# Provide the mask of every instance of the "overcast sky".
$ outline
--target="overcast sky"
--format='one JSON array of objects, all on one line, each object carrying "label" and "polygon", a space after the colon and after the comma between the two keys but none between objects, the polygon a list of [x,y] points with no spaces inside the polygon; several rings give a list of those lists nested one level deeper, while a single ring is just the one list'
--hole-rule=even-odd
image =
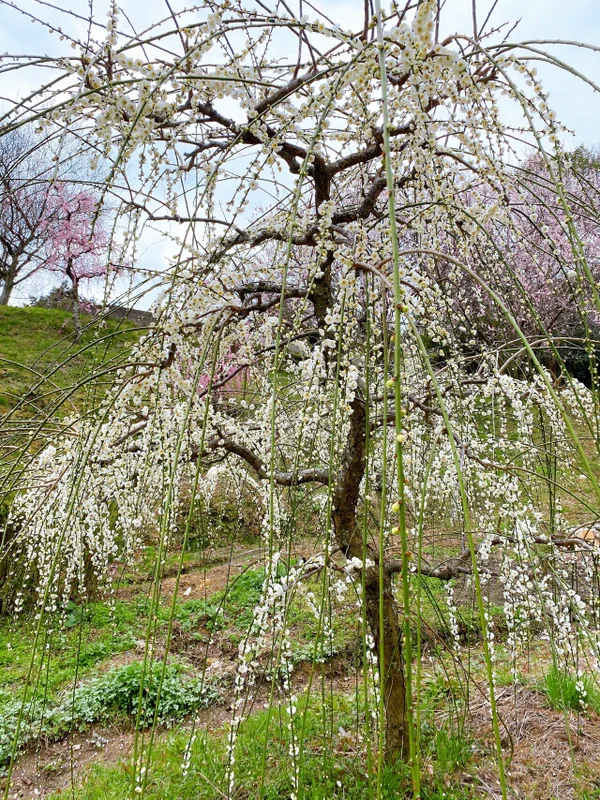
[{"label": "overcast sky", "polygon": [[[586,42],[600,47],[600,0],[498,0],[492,20],[496,23],[521,21],[511,39],[560,39]],[[547,68],[542,70],[545,86],[550,90],[552,106],[563,123],[575,130],[579,142],[591,144],[600,140],[600,97],[582,82],[557,70]],[[0,1],[0,52],[54,54],[66,43],[60,43],[40,26],[32,23],[4,0]],[[151,22],[168,16],[165,0],[121,0],[120,6],[136,27],[144,28]],[[363,0],[325,0],[320,4],[315,0],[314,5],[320,5],[332,19],[345,28],[362,24]],[[600,54],[562,46],[554,48],[554,53],[600,84]],[[443,8],[445,32],[471,32],[471,0],[445,0]],[[34,77],[17,76],[13,73],[9,82],[4,79],[0,84],[0,94],[15,99],[31,86]],[[57,20],[58,16],[51,8],[34,0],[9,0],[43,19]],[[88,0],[55,0],[55,4],[86,15]],[[94,14],[98,22],[105,22],[108,0],[93,0]],[[493,0],[478,0],[479,25],[485,18]],[[73,30],[73,25],[82,25],[66,15],[61,15],[63,29]],[[171,6],[176,9],[191,5],[184,0],[171,0]],[[311,9],[304,7],[309,17],[315,16]],[[294,8],[300,0],[288,0]],[[82,26],[78,33],[84,34]]]}]

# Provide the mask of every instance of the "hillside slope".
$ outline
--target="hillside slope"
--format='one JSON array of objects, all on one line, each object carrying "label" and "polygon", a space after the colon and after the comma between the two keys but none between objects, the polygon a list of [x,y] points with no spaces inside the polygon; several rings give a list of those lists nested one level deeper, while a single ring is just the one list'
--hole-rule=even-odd
[{"label": "hillside slope", "polygon": [[[0,413],[4,414],[12,409],[17,416],[31,416],[38,412],[60,413],[64,401],[71,407],[82,403],[83,389],[77,385],[102,365],[107,369],[123,360],[140,333],[128,320],[108,320],[99,322],[87,317],[81,318],[84,329],[81,337],[76,341],[71,314],[61,310],[32,307],[0,307]],[[94,385],[101,387],[109,381],[110,371]]]}]

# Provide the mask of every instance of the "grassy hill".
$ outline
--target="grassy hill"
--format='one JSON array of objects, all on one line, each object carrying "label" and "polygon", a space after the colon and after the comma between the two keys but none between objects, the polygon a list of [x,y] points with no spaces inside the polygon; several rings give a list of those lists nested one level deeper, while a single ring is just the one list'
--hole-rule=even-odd
[{"label": "grassy hill", "polygon": [[109,320],[98,322],[88,317],[82,317],[83,334],[76,340],[71,313],[66,311],[33,307],[0,307],[0,415],[13,410],[16,416],[30,416],[40,411],[60,414],[62,408],[72,409],[83,401],[84,387],[77,385],[92,372],[109,370],[94,382],[96,392],[110,381],[110,368],[126,357],[131,345],[139,335],[137,330],[128,320]]}]

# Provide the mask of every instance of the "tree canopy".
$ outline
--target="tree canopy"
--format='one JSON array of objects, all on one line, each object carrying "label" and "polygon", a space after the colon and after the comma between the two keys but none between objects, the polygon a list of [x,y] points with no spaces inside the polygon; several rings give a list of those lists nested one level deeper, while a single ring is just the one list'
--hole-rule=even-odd
[{"label": "tree canopy", "polygon": [[[249,484],[261,513],[266,576],[247,637],[240,645],[228,746],[228,797],[235,797],[236,743],[259,654],[268,644],[282,676],[277,685],[292,709],[291,797],[301,796],[302,723],[293,716],[288,604],[306,576],[323,575],[322,594],[312,601],[323,641],[331,634],[330,608],[334,593],[359,600],[367,712],[373,711],[379,767],[403,758],[411,768],[414,797],[421,797],[419,713],[422,581],[431,577],[447,583],[450,606],[455,586],[465,585],[473,595],[482,634],[490,717],[502,797],[508,797],[507,758],[497,711],[494,630],[489,618],[490,584],[500,579],[509,646],[516,653],[533,625],[550,635],[555,658],[566,663],[576,650],[597,659],[596,603],[569,584],[567,569],[577,529],[595,524],[600,493],[595,461],[600,448],[595,354],[598,306],[597,168],[564,152],[563,132],[536,71],[538,61],[565,67],[541,42],[512,43],[502,27],[440,38],[438,3],[425,0],[366,12],[364,29],[347,31],[327,20],[226,1],[175,13],[138,35],[128,33],[115,2],[105,28],[91,27],[86,39],[71,38],[72,52],[42,64],[54,76],[2,119],[8,132],[34,120],[44,132],[69,126],[92,161],[104,157],[111,167],[98,192],[122,205],[114,244],[134,263],[145,232],[155,227],[171,238],[175,255],[155,279],[162,291],[152,308],[157,320],[117,374],[113,389],[92,412],[68,423],[69,432],[34,448],[30,439],[7,462],[3,485],[16,493],[8,522],[18,530],[9,547],[27,567],[11,601],[22,610],[27,586],[42,617],[63,607],[91,567],[99,579],[109,581],[111,560],[134,555],[148,529],[157,530],[162,549],[176,535],[185,511],[185,532],[217,489],[237,494]],[[277,566],[288,558],[302,507],[316,507],[315,555],[281,572]],[[588,387],[568,371],[560,340],[576,341],[590,361]],[[18,57],[3,68],[34,68],[37,60]],[[147,780],[141,755],[135,767],[142,794]],[[582,557],[592,571],[598,555],[584,545]],[[507,124],[509,103],[520,112],[520,124]]]}]

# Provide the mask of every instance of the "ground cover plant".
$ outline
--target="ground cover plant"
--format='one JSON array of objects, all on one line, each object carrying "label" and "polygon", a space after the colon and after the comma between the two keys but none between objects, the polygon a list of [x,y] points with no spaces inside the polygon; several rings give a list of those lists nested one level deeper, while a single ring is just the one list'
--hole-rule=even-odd
[{"label": "ground cover plant", "polygon": [[[73,608],[122,596],[136,608],[135,635],[142,666],[127,665],[88,684],[72,674],[72,708],[97,686],[103,706],[88,722],[129,710],[134,730],[126,766],[99,767],[83,784],[87,796],[360,797],[522,796],[518,792],[594,796],[600,772],[581,740],[594,740],[597,723],[599,514],[598,343],[598,162],[593,150],[566,151],[564,135],[536,70],[538,61],[572,72],[547,41],[517,42],[490,18],[467,35],[448,32],[444,12],[433,0],[365,8],[364,25],[349,31],[320,16],[226,1],[170,12],[137,35],[115,2],[102,26],[91,18],[86,36],[30,15],[72,45],[57,58],[10,57],[0,70],[25,70],[36,89],[0,117],[5,136],[28,126],[59,143],[73,135],[94,172],[94,214],[110,201],[121,209],[105,247],[131,268],[152,229],[170,240],[172,257],[154,275],[153,324],[114,365],[107,350],[94,374],[111,378],[65,418],[62,400],[4,446],[1,481],[6,504],[2,553],[3,609],[14,625],[33,624],[4,790],[8,798],[19,770],[17,753],[53,662],[50,634],[65,627]],[[513,766],[527,762],[519,714],[527,710],[532,728],[563,731],[565,761],[539,789]],[[217,679],[224,690],[208,711],[219,723],[209,737],[196,708]],[[173,652],[195,676],[176,689]],[[163,724],[190,712],[184,729],[166,739]],[[244,530],[224,530],[233,508]],[[122,696],[111,675],[134,686]]]},{"label": "ground cover plant", "polygon": [[[4,766],[10,761],[14,751],[36,738],[57,739],[75,730],[81,730],[98,721],[119,721],[120,716],[131,716],[144,728],[153,720],[160,724],[169,724],[217,699],[217,694],[193,679],[182,680],[174,666],[170,666],[162,675],[158,664],[146,671],[141,662],[132,662],[86,683],[67,693],[62,702],[55,704],[33,702],[27,707],[26,716],[22,718],[20,701],[4,703],[0,719],[0,760]],[[14,739],[17,728],[20,736]]]}]

